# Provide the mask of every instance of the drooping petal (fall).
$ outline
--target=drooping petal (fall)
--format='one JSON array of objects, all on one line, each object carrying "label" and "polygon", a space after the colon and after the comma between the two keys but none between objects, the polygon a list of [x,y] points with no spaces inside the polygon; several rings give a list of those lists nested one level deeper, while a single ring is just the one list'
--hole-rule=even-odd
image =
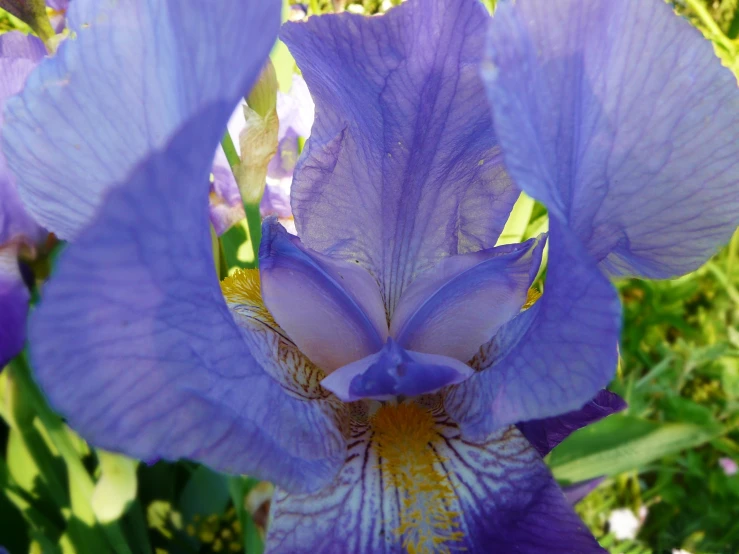
[{"label": "drooping petal (fall)", "polygon": [[282,35],[298,63],[316,104],[316,122],[297,167],[292,192],[292,205],[298,232],[308,248],[352,262],[356,261],[378,280],[388,314],[392,313],[404,290],[419,275],[445,257],[493,247],[518,193],[505,172],[477,67],[483,51],[488,13],[476,0],[410,0],[378,17],[365,17],[347,13],[310,18],[305,22],[284,24]]},{"label": "drooping petal (fall)", "polygon": [[615,370],[618,357],[617,351],[621,321],[621,309],[617,293],[572,232],[553,219],[550,223],[550,254],[544,293],[536,303],[500,329],[495,337],[483,347],[471,364],[479,371],[469,379],[449,391],[445,399],[446,408],[470,438],[484,436],[496,428],[533,419],[542,419],[579,409],[609,382]]},{"label": "drooping petal (fall)", "polygon": [[595,397],[580,409],[550,418],[528,421],[518,424],[518,428],[543,457],[573,432],[579,429],[596,422],[610,415],[624,410],[627,406],[625,401],[616,394],[604,389],[598,392]]},{"label": "drooping petal (fall)", "polygon": [[259,256],[262,294],[266,305],[273,317],[290,338],[311,361],[328,372],[375,353],[381,349],[387,337],[387,323],[377,283],[368,272],[357,264],[334,260],[305,248],[297,237],[289,234],[273,217],[265,220]]},{"label": "drooping petal (fall)", "polygon": [[548,206],[551,214],[567,224],[599,263],[611,274],[629,274],[657,278],[671,277],[693,271],[727,241],[739,222],[739,92],[734,75],[717,60],[711,44],[687,21],[675,15],[670,5],[662,1],[560,0],[523,0],[499,3],[490,29],[489,58],[484,74],[506,165],[518,186]]},{"label": "drooping petal (fall)", "polygon": [[[227,472],[253,474],[295,491],[316,490],[331,480],[344,461],[345,443],[333,420],[319,405],[287,391],[258,360],[263,353],[255,351],[224,300],[213,263],[208,214],[208,182],[213,153],[235,102],[219,102],[190,121],[162,151],[151,153],[126,183],[110,192],[94,221],[60,257],[56,272],[44,288],[42,301],[30,319],[31,354],[37,380],[55,408],[66,417],[69,424],[94,445],[147,460],[190,458]],[[263,60],[253,59],[257,68]]]},{"label": "drooping petal (fall)", "polygon": [[396,307],[390,327],[390,333],[405,349],[451,357],[464,362],[469,361],[485,342],[490,340],[501,326],[518,314],[526,300],[528,291],[539,268],[544,241],[532,239],[526,243],[500,247],[473,253],[448,257],[421,275],[407,288]]},{"label": "drooping petal (fall)", "polygon": [[604,552],[575,513],[537,453],[515,428],[500,430],[477,442],[468,441],[454,424],[437,411],[432,414],[405,404],[383,406],[363,424],[355,422],[346,464],[336,480],[328,487],[313,495],[296,495],[277,490],[272,506],[273,514],[266,545],[267,552],[381,554],[415,552],[519,552],[529,554],[587,554]]},{"label": "drooping petal (fall)", "polygon": [[63,42],[56,55],[45,60],[29,79],[22,95],[9,102],[3,139],[8,162],[17,177],[21,197],[34,219],[64,239],[73,238],[89,223],[110,187],[123,183],[135,168],[145,160],[152,150],[162,148],[181,127],[203,110],[224,100],[231,107],[249,90],[274,42],[279,24],[281,3],[277,0],[252,1],[230,0],[208,3],[144,0],[124,0],[112,3],[95,0],[74,0],[68,10],[68,25],[75,38]]},{"label": "drooping petal (fall)", "polygon": [[603,476],[589,480],[580,482],[567,486],[562,489],[565,496],[570,504],[574,505],[578,503],[599,486],[605,479]]}]

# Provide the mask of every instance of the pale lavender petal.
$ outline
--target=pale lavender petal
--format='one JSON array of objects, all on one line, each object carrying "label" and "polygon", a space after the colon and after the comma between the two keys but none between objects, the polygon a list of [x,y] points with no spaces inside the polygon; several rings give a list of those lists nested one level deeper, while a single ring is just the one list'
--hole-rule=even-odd
[{"label": "pale lavender petal", "polygon": [[209,200],[210,220],[216,232],[219,236],[226,232],[231,226],[244,218],[245,214],[241,197],[234,175],[230,167],[214,164],[212,171]]},{"label": "pale lavender petal", "polygon": [[389,333],[406,349],[451,357],[464,362],[469,361],[484,343],[490,340],[502,325],[519,313],[526,300],[528,291],[538,271],[545,240],[533,239],[523,244],[510,245],[468,254],[449,257],[419,276],[405,291],[394,312]]},{"label": "pale lavender petal", "polygon": [[281,92],[277,92],[277,112],[279,120],[278,145],[277,153],[268,165],[268,177],[276,179],[292,178],[299,152],[298,137],[305,139],[309,137],[314,118],[315,108],[306,84],[302,77],[294,74],[290,92],[286,94]]},{"label": "pale lavender petal", "polygon": [[309,18],[306,22],[285,24],[281,33],[301,69],[316,104],[316,121],[296,170],[291,200],[299,234],[310,249],[362,265],[377,279],[390,317],[405,288],[420,274],[446,257],[493,247],[518,193],[504,170],[477,66],[484,48],[488,14],[477,0],[410,0],[380,16],[366,17],[346,13]]},{"label": "pale lavender petal", "polygon": [[288,219],[293,217],[290,202],[290,194],[292,177],[288,177],[283,179],[272,179],[268,176],[262,199],[260,203],[260,212],[263,218],[273,215],[281,219]]},{"label": "pale lavender petal", "polygon": [[269,162],[267,170],[267,175],[274,179],[279,179],[292,177],[298,158],[298,135],[293,129],[289,129],[284,137],[280,138],[278,144],[276,154]]},{"label": "pale lavender petal", "polygon": [[29,306],[30,294],[24,282],[18,265],[17,248],[13,246],[0,246],[0,371],[4,368],[6,364],[22,350],[26,337],[26,319]]},{"label": "pale lavender petal", "polygon": [[723,457],[719,459],[719,464],[726,476],[732,476],[736,474],[739,469],[738,464],[732,459],[727,457]]},{"label": "pale lavender petal", "polygon": [[70,0],[46,0],[46,5],[53,10],[49,17],[52,26],[56,33],[61,33],[64,29],[66,25],[66,12],[68,8]]},{"label": "pale lavender petal", "polygon": [[14,59],[21,58],[30,60],[36,62],[40,62],[47,53],[46,49],[42,41],[38,37],[27,35],[18,31],[10,31],[0,35],[0,58],[7,59]]},{"label": "pale lavender petal", "polygon": [[389,400],[398,396],[409,397],[435,392],[448,385],[459,383],[470,377],[473,372],[471,367],[455,359],[444,356],[405,350],[390,337],[381,351],[340,368],[321,381],[322,386],[337,395],[343,402],[351,402],[363,398],[382,400]]},{"label": "pale lavender petal", "polygon": [[360,265],[334,260],[305,248],[297,237],[288,234],[275,218],[269,218],[263,223],[259,259],[262,295],[268,309],[280,326],[311,361],[328,372],[372,354],[381,349],[387,337],[387,324],[377,283]]},{"label": "pale lavender petal", "polygon": [[280,127],[279,138],[286,136],[291,128],[299,136],[307,139],[310,135],[315,116],[315,106],[306,83],[302,76],[295,74],[292,77],[291,90],[286,94],[278,91],[277,104],[277,109],[280,122]]},{"label": "pale lavender petal", "polygon": [[67,10],[68,6],[69,6],[70,0],[46,0],[46,5],[57,11],[63,11]]},{"label": "pale lavender petal", "polygon": [[711,44],[688,21],[675,15],[670,5],[662,1],[562,0],[524,0],[499,3],[490,31],[489,58],[485,71],[491,104],[506,163],[518,186],[547,205],[551,214],[568,224],[604,269],[613,274],[631,274],[657,278],[671,277],[694,270],[727,241],[739,223],[739,94],[735,76],[717,60]]}]

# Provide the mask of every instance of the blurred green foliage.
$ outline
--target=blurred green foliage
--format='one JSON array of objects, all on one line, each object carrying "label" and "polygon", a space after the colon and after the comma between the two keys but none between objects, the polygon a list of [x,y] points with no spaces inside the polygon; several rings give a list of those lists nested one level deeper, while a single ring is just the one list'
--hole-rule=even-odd
[{"label": "blurred green foliage", "polygon": [[[576,508],[598,539],[611,553],[658,554],[682,548],[695,554],[727,554],[739,552],[739,474],[727,475],[718,460],[726,457],[739,463],[739,232],[727,247],[697,272],[677,280],[660,282],[625,280],[617,283],[624,304],[624,324],[619,372],[609,388],[628,399],[628,410],[572,435],[546,459],[558,479],[565,484],[602,475],[607,479]],[[0,543],[13,554],[64,554],[71,553],[160,554],[261,553],[271,487],[248,477],[229,477],[189,462],[136,462],[119,455],[91,449],[50,410],[30,377],[30,370],[21,356],[0,377],[0,446],[5,454],[0,459]],[[716,52],[727,66],[739,73],[739,0],[673,0],[677,11],[694,23],[716,46]],[[520,202],[504,233],[507,242],[519,241],[547,230],[547,215],[542,206],[526,199]],[[309,14],[345,9],[358,13],[376,13],[398,4],[401,0],[309,0]],[[635,538],[620,540],[608,522],[609,515],[617,508],[627,508],[644,517]],[[290,75],[294,69],[291,56],[278,47],[272,57],[279,74]],[[0,31],[17,28],[27,31],[16,19],[0,11]],[[495,0],[484,1],[491,10]]]},{"label": "blurred green foliage", "polygon": [[[622,361],[618,375],[609,388],[623,396],[630,403],[627,411],[574,434],[553,452],[550,461],[557,476],[557,461],[587,440],[591,456],[600,449],[599,441],[618,442],[619,449],[604,459],[602,474],[606,474],[610,463],[628,470],[613,476],[577,507],[579,512],[597,536],[610,544],[612,552],[667,552],[681,548],[694,553],[728,554],[739,552],[739,474],[726,475],[719,463],[720,458],[727,457],[739,462],[739,269],[739,237],[738,233],[731,244],[701,269],[678,280],[660,282],[629,280],[618,283],[624,307],[624,324],[622,336]],[[618,541],[608,533],[607,516],[616,507],[629,507],[637,514],[642,506],[647,508],[646,518],[635,541]],[[639,441],[645,423],[674,434],[663,441]],[[632,456],[639,464],[624,468],[624,460]]]}]

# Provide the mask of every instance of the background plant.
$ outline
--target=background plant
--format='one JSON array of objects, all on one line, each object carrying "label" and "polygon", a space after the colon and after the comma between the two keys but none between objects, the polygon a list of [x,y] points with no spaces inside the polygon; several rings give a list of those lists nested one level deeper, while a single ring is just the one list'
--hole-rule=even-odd
[{"label": "background plant", "polygon": [[[613,553],[653,554],[682,549],[695,553],[728,554],[739,550],[739,473],[732,474],[731,462],[739,463],[739,236],[737,232],[729,245],[701,269],[675,281],[624,280],[617,283],[625,309],[620,368],[609,388],[627,398],[629,409],[572,435],[548,457],[548,463],[562,485],[605,475],[605,480],[576,508],[602,544]],[[18,357],[0,377],[0,445],[5,455],[0,458],[0,543],[12,553],[112,552],[130,554],[261,552],[272,486],[248,477],[229,477],[193,463],[140,463],[112,453],[91,449],[52,412],[36,387],[24,357]],[[739,75],[739,0],[674,0],[675,9],[712,40],[723,63]],[[518,203],[504,234],[511,243],[545,231],[548,217],[541,206],[525,198]],[[370,14],[388,9],[401,0],[310,0],[309,14],[345,10]],[[633,538],[624,538],[609,520],[615,509],[629,509],[640,522]],[[272,58],[283,83],[295,66],[284,48],[278,48]],[[20,21],[2,12],[0,28],[28,30]],[[46,271],[36,267],[37,278]]]}]

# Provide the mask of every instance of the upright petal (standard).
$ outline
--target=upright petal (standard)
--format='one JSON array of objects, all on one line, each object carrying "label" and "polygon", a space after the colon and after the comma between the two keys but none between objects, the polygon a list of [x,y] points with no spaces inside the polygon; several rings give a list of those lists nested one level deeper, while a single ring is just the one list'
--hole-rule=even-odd
[{"label": "upright petal (standard)", "polygon": [[630,0],[523,0],[499,3],[490,28],[489,59],[484,74],[506,165],[518,186],[547,205],[552,216],[567,224],[605,270],[612,274],[665,278],[690,272],[708,259],[729,238],[739,222],[739,93],[735,76],[718,62],[711,45],[692,25],[676,16],[666,2]]},{"label": "upright petal (standard)", "polygon": [[304,23],[286,23],[281,34],[299,64],[316,104],[316,120],[293,183],[292,204],[298,231],[308,248],[360,264],[378,280],[389,317],[407,286],[421,273],[445,257],[493,247],[518,194],[504,170],[478,70],[484,44],[488,14],[476,0],[410,0],[379,17],[364,17],[346,13],[310,18]]}]

